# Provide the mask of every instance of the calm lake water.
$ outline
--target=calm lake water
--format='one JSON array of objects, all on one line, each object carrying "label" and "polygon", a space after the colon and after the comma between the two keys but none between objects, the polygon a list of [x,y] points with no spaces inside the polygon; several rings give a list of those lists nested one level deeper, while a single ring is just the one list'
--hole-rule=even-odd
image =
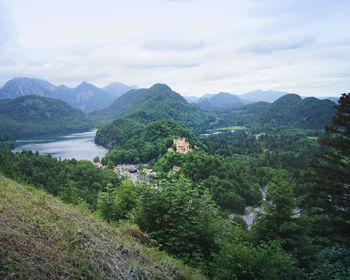
[{"label": "calm lake water", "polygon": [[97,129],[91,131],[60,136],[50,137],[46,139],[34,140],[16,140],[18,146],[12,151],[15,152],[19,152],[23,150],[32,150],[33,152],[37,151],[43,155],[51,154],[54,158],[68,159],[72,159],[74,158],[78,160],[83,159],[93,160],[93,158],[97,156],[102,157],[109,151],[101,146],[94,144],[94,139]]}]

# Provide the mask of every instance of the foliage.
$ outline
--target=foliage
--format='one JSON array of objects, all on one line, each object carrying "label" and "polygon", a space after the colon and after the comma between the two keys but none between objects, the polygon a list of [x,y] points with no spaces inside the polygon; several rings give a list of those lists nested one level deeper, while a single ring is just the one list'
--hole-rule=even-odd
[{"label": "foliage", "polygon": [[310,182],[308,193],[308,207],[311,213],[315,216],[314,233],[320,238],[319,242],[327,244],[336,242],[350,246],[350,144],[350,93],[341,95],[339,100],[339,104],[334,107],[338,110],[332,120],[332,125],[324,127],[328,135],[319,138],[319,144],[325,148],[324,152],[317,154],[321,162],[311,164],[308,174]]},{"label": "foliage", "polygon": [[20,185],[0,175],[0,279],[7,279],[129,279],[142,279],[146,280],[157,279],[191,279],[195,280],[206,279],[197,270],[187,266],[155,248],[148,247],[149,238],[133,225],[125,225],[121,227],[111,226],[86,213],[81,213],[42,191]]},{"label": "foliage", "polygon": [[296,205],[296,201],[293,194],[294,185],[290,178],[283,178],[282,174],[280,174],[276,177],[267,185],[267,200],[264,206],[264,211],[265,213],[260,216],[255,226],[260,237],[259,240],[275,239],[279,238],[285,242],[285,248],[291,249],[291,240],[298,230],[295,216]]},{"label": "foliage", "polygon": [[159,121],[153,122],[145,126],[133,120],[125,119],[118,119],[99,129],[96,135],[95,142],[104,146],[112,150],[106,155],[107,160],[112,160],[115,164],[122,163],[133,163],[148,162],[157,159],[158,156],[167,152],[167,148],[173,144],[173,139],[179,137],[183,137],[193,145],[197,143],[197,141],[193,133],[181,123],[173,121]]},{"label": "foliage", "polygon": [[41,156],[37,153],[29,151],[24,151],[20,153],[12,153],[7,150],[1,150],[0,155],[0,171],[7,176],[16,180],[27,184],[34,185],[38,188],[42,189],[53,195],[58,196],[65,202],[73,204],[79,204],[82,200],[86,202],[90,209],[96,209],[97,201],[97,194],[105,189],[109,182],[114,186],[119,185],[120,181],[112,170],[96,168],[91,162],[85,161],[68,160],[60,161],[49,156]]},{"label": "foliage", "polygon": [[208,194],[196,185],[185,179],[181,178],[178,180],[163,180],[150,187],[145,189],[141,197],[141,202],[139,211],[136,220],[142,230],[147,232],[152,238],[156,239],[163,249],[192,265],[201,266],[210,261],[212,253],[216,252],[217,248],[215,240],[217,235],[220,218]]},{"label": "foliage", "polygon": [[103,219],[110,223],[113,222],[117,222],[123,219],[130,219],[130,212],[136,207],[138,202],[139,190],[133,185],[131,181],[123,181],[121,184],[113,189],[112,185],[108,185],[105,192],[101,192],[99,195],[97,208],[101,215]]},{"label": "foliage", "polygon": [[277,134],[267,133],[263,133],[257,134],[253,131],[249,131],[229,133],[224,133],[201,138],[203,145],[208,153],[217,157],[224,157],[224,160],[245,169],[248,174],[246,175],[253,184],[257,184],[261,187],[265,187],[277,174],[280,167],[292,177],[296,184],[295,191],[296,197],[305,194],[306,179],[303,175],[304,171],[308,166],[311,160],[315,160],[314,153],[321,151],[320,147],[315,140],[322,131],[306,130],[286,130]]},{"label": "foliage", "polygon": [[236,165],[230,163],[224,162],[218,158],[210,155],[201,150],[196,150],[185,155],[176,153],[168,153],[161,157],[155,166],[155,169],[167,174],[176,165],[181,167],[181,171],[176,176],[184,175],[188,179],[197,184],[201,184],[208,189],[212,196],[214,201],[224,210],[234,211],[239,213],[243,212],[246,205],[253,205],[258,203],[261,199],[261,192],[259,186],[250,182],[244,169]]},{"label": "foliage", "polygon": [[343,247],[339,246],[339,244],[332,245],[334,246],[324,248],[323,250],[319,252],[315,260],[311,264],[312,271],[307,273],[307,279],[314,280],[335,280],[337,279],[342,280],[346,280],[350,278],[350,250]]},{"label": "foliage", "polygon": [[215,265],[213,275],[214,275],[213,279],[234,280],[253,280],[257,279],[262,280],[266,279],[267,280],[298,279],[298,275],[299,273],[295,265],[293,258],[283,250],[277,241],[266,243],[262,243],[258,246],[252,244],[246,241],[238,239],[234,241],[224,243],[219,254],[215,255]]}]

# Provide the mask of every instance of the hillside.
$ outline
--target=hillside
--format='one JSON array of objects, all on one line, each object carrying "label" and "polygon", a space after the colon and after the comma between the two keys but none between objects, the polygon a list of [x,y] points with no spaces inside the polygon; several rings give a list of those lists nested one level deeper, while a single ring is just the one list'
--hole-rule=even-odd
[{"label": "hillside", "polygon": [[197,103],[202,110],[207,111],[214,111],[227,110],[241,107],[247,104],[251,103],[252,102],[242,99],[235,95],[224,92],[220,92],[220,93],[213,95],[205,95],[208,97],[203,97],[198,100]]},{"label": "hillside", "polygon": [[95,118],[109,120],[124,117],[131,118],[142,123],[147,123],[158,120],[171,120],[180,121],[197,132],[205,123],[207,118],[205,113],[203,113],[197,105],[190,104],[180,95],[164,84],[156,84],[148,89],[144,89],[132,90],[118,98],[106,109],[94,112],[89,115]]},{"label": "hillside", "polygon": [[12,99],[6,99],[0,100],[0,135],[5,136],[11,136],[16,138],[34,136],[58,132],[65,132],[81,130],[85,130],[93,127],[93,124],[84,113],[59,100],[43,97],[27,95]]},{"label": "hillside", "polygon": [[106,155],[106,159],[110,160],[116,164],[125,163],[145,163],[157,159],[158,156],[167,152],[167,148],[172,146],[174,138],[183,137],[193,146],[197,144],[197,140],[192,131],[179,122],[164,120],[157,121],[150,123],[147,125],[141,124],[131,119],[126,119],[120,118],[100,128],[96,133],[95,142],[109,149],[113,149]]},{"label": "hillside", "polygon": [[221,114],[220,118],[224,121],[226,125],[244,125],[250,127],[275,127],[296,128],[317,129],[321,129],[330,122],[331,118],[335,114],[334,102],[327,100],[322,100],[312,97],[302,99],[299,95],[293,94],[288,94],[271,103],[259,102],[258,103],[250,104],[236,110],[232,110]]},{"label": "hillside", "polygon": [[73,107],[81,110],[87,113],[96,110],[103,109],[112,103],[116,97],[130,90],[131,88],[120,83],[113,83],[103,89],[101,89],[91,84],[84,82],[74,88],[70,88],[64,85],[56,86],[44,80],[24,77],[25,78],[15,78],[8,81],[0,90],[0,99],[4,99],[8,98],[13,99],[20,96],[31,95],[48,97],[61,100],[67,103]]},{"label": "hillside", "polygon": [[88,214],[83,214],[61,202],[46,193],[22,186],[0,175],[0,279],[7,279],[161,279],[204,279],[204,277],[155,248],[146,247],[152,245],[152,241],[135,226],[129,225],[118,227],[109,226]]}]

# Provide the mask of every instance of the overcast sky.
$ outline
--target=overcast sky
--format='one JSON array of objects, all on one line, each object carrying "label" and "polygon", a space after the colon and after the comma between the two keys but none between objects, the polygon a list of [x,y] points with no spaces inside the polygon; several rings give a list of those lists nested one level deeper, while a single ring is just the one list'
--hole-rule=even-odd
[{"label": "overcast sky", "polygon": [[200,95],[222,91],[238,94],[259,89],[271,89],[297,93],[306,96],[337,96],[344,92],[350,92],[350,0],[215,0],[141,0],[137,1],[113,0],[0,0],[0,86],[13,77],[24,76],[44,79],[56,84],[75,86],[85,80],[100,87],[115,81],[146,87],[159,82],[167,84],[182,95]]}]

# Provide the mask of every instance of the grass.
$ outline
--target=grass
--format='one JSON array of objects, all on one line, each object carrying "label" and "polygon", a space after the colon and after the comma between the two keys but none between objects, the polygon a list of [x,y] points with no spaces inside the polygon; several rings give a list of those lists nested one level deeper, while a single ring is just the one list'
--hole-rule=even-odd
[{"label": "grass", "polygon": [[247,129],[246,127],[242,126],[228,126],[230,127],[226,127],[214,129],[209,129],[208,132],[213,131],[218,131],[233,130],[243,130]]},{"label": "grass", "polygon": [[313,141],[317,141],[319,137],[309,136],[306,138]]},{"label": "grass", "polygon": [[0,175],[0,279],[205,279],[197,270],[188,267],[179,261],[158,250],[154,241],[150,240],[148,236],[141,232],[136,225],[127,224],[120,227],[114,227],[98,220],[87,213],[82,213],[74,209],[42,191],[22,186]]}]

